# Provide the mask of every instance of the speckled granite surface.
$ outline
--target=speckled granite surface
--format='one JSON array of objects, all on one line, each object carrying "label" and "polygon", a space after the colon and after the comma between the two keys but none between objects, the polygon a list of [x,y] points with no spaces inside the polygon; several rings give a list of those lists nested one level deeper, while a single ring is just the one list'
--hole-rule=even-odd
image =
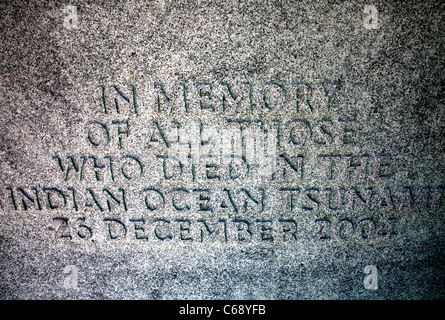
[{"label": "speckled granite surface", "polygon": [[444,144],[445,112],[444,89],[445,4],[441,1],[198,1],[157,1],[71,1],[69,7],[57,1],[1,1],[0,6],[0,129],[0,299],[444,299]]}]

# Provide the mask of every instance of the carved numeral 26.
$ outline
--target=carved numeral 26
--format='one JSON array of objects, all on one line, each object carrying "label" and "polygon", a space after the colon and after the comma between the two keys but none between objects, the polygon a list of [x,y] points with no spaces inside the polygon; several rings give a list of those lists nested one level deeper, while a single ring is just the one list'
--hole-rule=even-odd
[{"label": "carved numeral 26", "polygon": [[85,217],[76,218],[74,223],[70,223],[68,218],[64,217],[56,217],[52,219],[59,224],[58,228],[56,229],[55,238],[58,239],[73,240],[72,234],[74,234],[74,238],[85,240],[87,240],[91,238],[93,234],[92,229],[88,226],[84,224],[85,220]]}]

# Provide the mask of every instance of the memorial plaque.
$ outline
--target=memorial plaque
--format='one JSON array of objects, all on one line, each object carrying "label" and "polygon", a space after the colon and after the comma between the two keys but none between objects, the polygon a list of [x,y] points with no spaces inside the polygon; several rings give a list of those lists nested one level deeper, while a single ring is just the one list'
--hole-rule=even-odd
[{"label": "memorial plaque", "polygon": [[116,1],[1,1],[0,161],[0,299],[444,299],[444,115],[445,3],[441,1],[220,1],[192,0]]}]

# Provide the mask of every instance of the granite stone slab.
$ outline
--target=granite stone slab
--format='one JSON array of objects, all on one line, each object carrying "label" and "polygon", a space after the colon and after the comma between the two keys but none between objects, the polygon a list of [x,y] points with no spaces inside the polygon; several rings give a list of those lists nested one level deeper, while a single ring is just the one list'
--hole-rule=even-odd
[{"label": "granite stone slab", "polygon": [[0,1],[0,299],[443,299],[445,284],[444,229],[445,223],[444,166],[445,102],[444,97],[445,7],[444,1],[236,1],[185,0],[117,1]]}]

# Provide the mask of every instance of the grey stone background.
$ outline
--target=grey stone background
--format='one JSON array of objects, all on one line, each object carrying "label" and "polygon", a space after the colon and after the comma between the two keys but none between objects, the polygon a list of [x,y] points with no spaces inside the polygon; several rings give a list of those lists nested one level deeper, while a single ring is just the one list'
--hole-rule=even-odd
[{"label": "grey stone background", "polygon": [[[225,244],[140,243],[136,241],[62,241],[54,239],[52,218],[59,215],[79,217],[80,213],[39,210],[11,210],[7,187],[71,186],[63,183],[53,155],[94,154],[85,138],[85,123],[106,118],[102,114],[96,88],[100,85],[134,85],[138,88],[147,88],[157,81],[169,83],[242,81],[291,83],[298,82],[313,83],[336,78],[338,85],[328,117],[355,117],[359,124],[358,145],[349,151],[358,154],[392,154],[394,174],[388,183],[395,186],[444,186],[444,89],[445,3],[441,1],[188,1],[115,1],[0,1],[0,129],[0,298],[5,299],[431,299],[444,298],[444,203],[436,210],[417,210],[375,213],[375,217],[395,216],[399,222],[396,235],[389,241],[347,241],[315,242],[304,238],[292,246],[256,243],[247,245]],[[378,290],[366,290],[363,285],[365,265],[376,265],[379,272]],[[378,9],[379,29],[364,29],[364,8],[369,3]],[[63,7],[68,4],[77,6],[78,29],[65,29]],[[70,264],[78,268],[77,289],[66,289],[64,268]],[[323,216],[300,213],[295,218],[307,223]],[[142,90],[138,94],[141,111],[151,108]],[[141,125],[150,121],[151,113],[142,111],[135,121]],[[129,141],[127,152],[148,152],[136,143]],[[99,221],[105,214],[86,211],[87,216]],[[358,212],[343,212],[341,217],[358,218]],[[135,210],[122,216],[150,216]],[[119,150],[107,149],[100,154],[124,154]],[[128,187],[143,188],[147,182],[140,181]],[[305,186],[322,182],[306,181]],[[90,187],[104,187],[98,182]]]}]

